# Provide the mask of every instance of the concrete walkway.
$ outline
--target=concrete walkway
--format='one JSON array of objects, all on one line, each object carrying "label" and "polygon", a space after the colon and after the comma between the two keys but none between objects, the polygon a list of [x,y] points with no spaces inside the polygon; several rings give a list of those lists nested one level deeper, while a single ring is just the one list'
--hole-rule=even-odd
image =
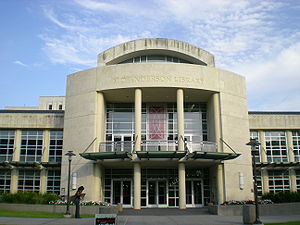
[{"label": "concrete walkway", "polygon": [[[118,225],[155,225],[159,224],[168,225],[234,225],[242,225],[242,216],[222,216],[210,215],[203,209],[190,209],[186,210],[170,209],[149,209],[135,210],[125,209],[118,217]],[[69,225],[94,225],[94,218],[83,218],[79,219],[71,218],[31,218],[9,217],[0,217],[0,224],[3,225]],[[262,223],[274,223],[294,221],[300,221],[300,213],[299,215],[285,216],[265,216],[261,217]]]}]

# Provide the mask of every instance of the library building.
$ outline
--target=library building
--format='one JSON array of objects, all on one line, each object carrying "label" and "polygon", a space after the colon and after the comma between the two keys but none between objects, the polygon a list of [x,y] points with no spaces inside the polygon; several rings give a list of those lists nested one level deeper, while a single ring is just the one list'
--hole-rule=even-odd
[{"label": "library building", "polygon": [[[68,178],[71,182],[70,188],[72,195],[79,186],[85,186],[85,200],[104,201],[113,204],[122,203],[124,207],[137,209],[154,207],[159,208],[173,207],[182,209],[205,206],[210,203],[219,205],[225,201],[254,199],[253,186],[253,172],[252,159],[255,163],[258,185],[258,196],[269,192],[290,191],[300,191],[300,112],[260,111],[248,111],[245,78],[235,73],[215,68],[214,55],[196,46],[176,40],[151,38],[130,41],[113,47],[99,54],[96,67],[68,75],[67,79],[66,96],[41,96],[37,107],[26,107],[8,106],[0,110],[0,192],[30,191],[44,193],[56,193],[63,196],[67,194]],[[251,149],[248,143],[251,138],[256,138],[261,145]],[[71,158],[71,172],[68,176],[69,158]],[[71,151],[75,155],[71,157],[65,155]]]}]

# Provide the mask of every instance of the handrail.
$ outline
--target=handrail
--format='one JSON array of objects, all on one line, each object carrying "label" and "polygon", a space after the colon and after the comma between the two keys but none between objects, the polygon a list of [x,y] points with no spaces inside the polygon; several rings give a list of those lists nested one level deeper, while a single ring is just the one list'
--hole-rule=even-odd
[{"label": "handrail", "polygon": [[[141,151],[178,151],[178,141],[176,140],[145,140],[141,141]],[[109,141],[105,142],[101,142],[99,146],[101,152],[120,152],[118,151],[132,152],[134,151],[134,147],[135,141]],[[210,152],[216,152],[217,147],[215,142],[201,141],[184,141],[185,151],[187,151],[190,153],[197,151]]]}]

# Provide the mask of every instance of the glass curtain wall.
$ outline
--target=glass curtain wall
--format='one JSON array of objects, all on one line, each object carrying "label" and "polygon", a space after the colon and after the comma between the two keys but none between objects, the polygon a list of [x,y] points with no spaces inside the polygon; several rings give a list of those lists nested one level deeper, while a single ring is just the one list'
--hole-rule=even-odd
[{"label": "glass curtain wall", "polygon": [[267,131],[265,132],[266,150],[267,154],[268,162],[286,162],[288,161],[287,150],[287,145],[286,136],[284,131]]},{"label": "glass curtain wall", "polygon": [[293,147],[294,157],[296,162],[299,162],[300,160],[300,131],[292,131],[292,135]]},{"label": "glass curtain wall", "polygon": [[61,130],[57,131],[50,131],[50,136],[49,153],[49,162],[61,162],[62,155],[63,141],[63,131]]},{"label": "glass curtain wall", "polygon": [[[142,103],[142,127],[141,132],[142,150],[150,149],[155,150],[175,150],[175,144],[178,140],[177,129],[177,108],[176,103]],[[131,149],[134,141],[134,103],[109,103],[107,106],[106,133],[106,142],[105,151],[122,151]],[[186,103],[184,108],[185,126],[185,141],[191,145],[193,143],[197,145],[202,141],[207,141],[207,120],[206,103]]]},{"label": "glass curtain wall", "polygon": [[12,161],[12,158],[14,147],[15,131],[13,130],[0,130],[0,162],[3,161]]},{"label": "glass curtain wall", "polygon": [[31,162],[40,162],[41,160],[42,153],[43,147],[43,131],[41,130],[23,130],[21,134],[21,146],[20,157],[20,161]]}]

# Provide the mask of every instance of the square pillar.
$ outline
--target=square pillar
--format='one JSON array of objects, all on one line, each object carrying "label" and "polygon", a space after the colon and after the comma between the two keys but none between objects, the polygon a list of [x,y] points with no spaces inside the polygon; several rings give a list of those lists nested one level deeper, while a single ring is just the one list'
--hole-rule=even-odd
[{"label": "square pillar", "polygon": [[265,133],[263,130],[260,130],[258,131],[259,135],[259,140],[261,144],[260,147],[261,162],[268,162],[266,151]]},{"label": "square pillar", "polygon": [[10,193],[17,193],[18,179],[18,172],[17,168],[13,168],[11,171],[11,180],[10,189]]},{"label": "square pillar", "polygon": [[43,135],[43,150],[41,160],[43,162],[48,162],[49,160],[48,161],[49,156],[49,152],[50,136],[50,131],[48,130],[44,130]]},{"label": "square pillar", "polygon": [[178,136],[178,149],[179,151],[183,151],[185,150],[184,145],[184,94],[183,89],[177,89],[177,112]]},{"label": "square pillar", "polygon": [[182,209],[186,209],[186,183],[185,164],[181,162],[178,165],[178,170],[179,188],[179,208]]},{"label": "square pillar", "polygon": [[262,169],[261,171],[261,175],[262,189],[262,193],[265,194],[269,193],[269,182],[268,171],[266,169]]},{"label": "square pillar", "polygon": [[287,136],[287,140],[288,156],[289,162],[295,162],[295,160],[293,148],[293,144],[292,131],[288,130],[290,131],[286,131]]},{"label": "square pillar", "polygon": [[47,189],[47,170],[44,168],[40,170],[40,188],[39,193],[42,194],[46,193]]},{"label": "square pillar", "polygon": [[134,209],[141,209],[141,167],[140,163],[134,163]]},{"label": "square pillar", "polygon": [[20,155],[21,139],[21,130],[16,130],[15,133],[14,147],[13,158],[12,156],[12,161],[19,161],[20,159]]},{"label": "square pillar", "polygon": [[95,142],[93,151],[96,152],[103,151],[107,150],[105,148],[101,149],[99,149],[100,144],[101,142],[105,142],[106,137],[105,136],[105,130],[106,110],[104,94],[101,92],[97,92],[97,101],[96,108],[95,125],[96,123],[95,130],[95,137],[97,138]]},{"label": "square pillar", "polygon": [[293,192],[297,192],[297,184],[296,175],[296,171],[293,169],[289,169],[290,183],[290,191]]}]

